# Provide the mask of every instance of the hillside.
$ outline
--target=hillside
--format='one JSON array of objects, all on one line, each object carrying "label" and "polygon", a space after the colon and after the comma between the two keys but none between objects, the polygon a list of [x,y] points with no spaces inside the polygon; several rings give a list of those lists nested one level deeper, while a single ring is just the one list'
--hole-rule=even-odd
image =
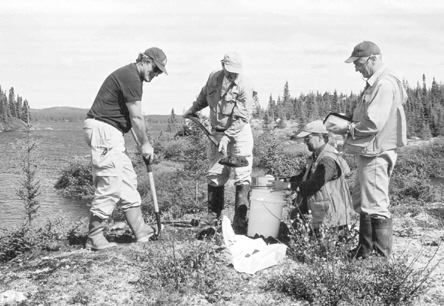
[{"label": "hillside", "polygon": [[[38,109],[31,109],[31,117],[34,122],[44,121],[51,122],[56,121],[75,122],[84,120],[89,109],[70,107],[50,107],[52,108]],[[157,123],[164,123],[166,124],[170,115],[149,115],[145,117],[147,118],[148,122]],[[181,116],[175,116],[179,118]]]}]

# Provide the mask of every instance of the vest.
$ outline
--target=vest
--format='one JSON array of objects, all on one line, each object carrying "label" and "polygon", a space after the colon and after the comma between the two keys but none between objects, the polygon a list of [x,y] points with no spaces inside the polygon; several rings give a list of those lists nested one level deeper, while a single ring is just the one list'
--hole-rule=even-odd
[{"label": "vest", "polygon": [[309,174],[314,174],[319,163],[324,158],[329,158],[333,159],[340,169],[340,174],[338,178],[327,182],[322,186],[320,190],[313,195],[307,198],[307,203],[308,207],[311,211],[312,217],[312,224],[314,229],[319,229],[322,224],[328,227],[334,227],[349,224],[350,220],[350,216],[352,209],[352,201],[351,194],[344,176],[349,173],[350,170],[346,162],[339,154],[337,150],[327,143],[324,148],[316,160],[311,159],[307,165],[303,180],[307,180]]}]

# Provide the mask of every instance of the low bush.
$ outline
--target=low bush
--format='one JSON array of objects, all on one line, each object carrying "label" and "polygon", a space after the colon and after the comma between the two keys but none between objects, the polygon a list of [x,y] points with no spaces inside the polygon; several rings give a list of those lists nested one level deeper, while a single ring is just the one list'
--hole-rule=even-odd
[{"label": "low bush", "polygon": [[[191,241],[179,249],[171,248],[170,244],[163,244],[164,249],[146,249],[145,257],[137,257],[139,261],[148,261],[152,263],[150,266],[143,270],[140,279],[140,286],[149,292],[158,289],[167,292],[173,296],[175,293],[192,295],[199,294],[205,297],[211,304],[221,300],[230,300],[232,293],[238,289],[238,285],[242,280],[242,276],[234,271],[226,264],[222,247],[215,245],[213,241]],[[168,300],[169,303],[179,302]],[[181,295],[177,295],[178,301]]]},{"label": "low bush", "polygon": [[255,137],[255,145],[253,151],[253,166],[264,169],[268,175],[270,174],[276,177],[289,177],[297,174],[299,170],[305,167],[306,161],[306,151],[287,151],[283,145],[282,139],[278,139],[273,133],[267,132]]},{"label": "low bush", "polygon": [[431,177],[439,177],[444,175],[444,141],[441,140],[434,143],[423,146],[407,148],[400,152],[391,180],[390,189],[391,202],[394,206],[408,203],[416,205],[434,201],[434,187],[431,182]]},{"label": "low bush", "polygon": [[[196,201],[196,188],[195,181],[189,178],[184,171],[180,170],[173,172],[165,172],[155,175],[155,183],[158,202],[159,207],[161,207],[163,212],[170,212],[174,218],[179,218],[185,214],[196,213],[203,210],[204,205],[203,204],[206,200],[206,192],[204,186],[207,184],[203,181],[200,181],[197,191],[197,204]],[[146,176],[139,176],[139,180],[138,189],[142,197],[142,202],[147,204],[147,211],[149,214],[153,213],[152,196],[150,190],[148,179]]]},{"label": "low bush", "polygon": [[94,190],[92,179],[91,163],[79,160],[76,160],[71,163],[64,169],[62,169],[61,174],[54,187],[59,190],[60,190],[63,196],[70,198],[84,199],[88,199],[92,198]]},{"label": "low bush", "polygon": [[70,232],[68,222],[62,218],[50,219],[44,224],[40,226],[31,226],[24,225],[17,228],[6,230],[2,230],[0,233],[0,262],[6,262],[30,250],[41,250],[52,251],[60,249],[62,246],[66,245],[68,234]]},{"label": "low bush", "polygon": [[415,305],[415,299],[425,290],[425,283],[430,273],[430,269],[425,268],[418,270],[412,269],[412,263],[405,258],[398,258],[388,261],[376,258],[365,261],[334,261],[318,259],[308,266],[302,266],[275,276],[269,280],[265,288],[282,292],[297,300],[303,300],[315,305]]}]

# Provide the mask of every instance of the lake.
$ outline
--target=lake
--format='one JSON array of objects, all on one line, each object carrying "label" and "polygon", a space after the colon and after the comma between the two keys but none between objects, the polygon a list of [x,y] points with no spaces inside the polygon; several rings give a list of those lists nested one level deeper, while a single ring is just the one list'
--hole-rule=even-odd
[{"label": "lake", "polygon": [[[55,190],[54,185],[63,169],[74,159],[80,159],[89,160],[89,150],[83,138],[82,122],[77,123],[53,124],[45,129],[31,131],[32,138],[37,144],[36,154],[39,158],[37,164],[38,170],[37,175],[41,185],[41,194],[38,198],[40,204],[39,215],[35,222],[41,222],[50,217],[63,216],[76,220],[88,215],[88,207],[86,202],[64,198]],[[25,219],[25,211],[23,202],[17,197],[17,190],[20,180],[23,176],[21,165],[24,153],[20,148],[20,141],[26,139],[26,132],[0,132],[0,228],[8,228],[19,224]]]}]

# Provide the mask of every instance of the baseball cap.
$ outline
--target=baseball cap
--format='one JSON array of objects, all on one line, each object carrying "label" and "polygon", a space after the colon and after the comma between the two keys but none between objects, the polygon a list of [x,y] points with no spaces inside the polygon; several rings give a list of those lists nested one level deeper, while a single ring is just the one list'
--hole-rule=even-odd
[{"label": "baseball cap", "polygon": [[370,41],[363,41],[355,46],[350,57],[344,61],[346,62],[344,63],[351,63],[358,59],[358,58],[371,56],[372,55],[377,55],[381,54],[380,48],[374,43]]},{"label": "baseball cap", "polygon": [[165,67],[167,63],[167,58],[164,52],[159,48],[155,47],[152,47],[145,50],[144,54],[152,59],[155,64],[160,70],[166,74],[167,74],[166,68]]},{"label": "baseball cap", "polygon": [[226,70],[233,73],[240,73],[242,69],[242,62],[241,58],[238,54],[234,52],[230,52],[230,53],[225,54],[223,59],[221,61],[224,65]]},{"label": "baseball cap", "polygon": [[303,138],[311,134],[328,134],[328,132],[322,120],[315,120],[305,125],[303,129],[296,135],[296,138]]}]

